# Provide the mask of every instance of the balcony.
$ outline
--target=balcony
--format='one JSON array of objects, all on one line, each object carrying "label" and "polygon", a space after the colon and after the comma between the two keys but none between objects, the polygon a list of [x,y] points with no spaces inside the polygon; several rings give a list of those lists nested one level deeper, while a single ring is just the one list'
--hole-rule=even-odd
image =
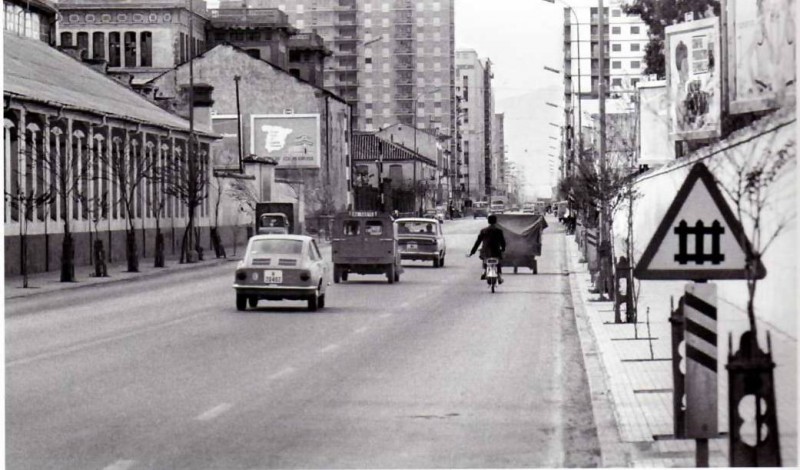
[{"label": "balcony", "polygon": [[292,28],[289,22],[287,14],[278,9],[240,8],[213,9],[209,10],[211,24],[217,28],[228,28],[233,27],[248,28],[261,27],[284,28]]}]

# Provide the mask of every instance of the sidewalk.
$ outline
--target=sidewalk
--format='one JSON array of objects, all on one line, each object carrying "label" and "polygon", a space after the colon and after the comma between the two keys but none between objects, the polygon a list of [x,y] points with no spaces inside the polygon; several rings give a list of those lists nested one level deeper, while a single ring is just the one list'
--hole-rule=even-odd
[{"label": "sidewalk", "polygon": [[[581,263],[579,249],[572,235],[565,238],[574,306],[593,396],[605,396],[610,400],[619,440],[600,437],[604,466],[609,459],[616,466],[647,467],[695,467],[695,441],[690,439],[684,440],[673,439],[673,430],[671,350],[670,296],[674,296],[675,305],[682,293],[683,283],[669,282],[649,282],[640,291],[638,323],[614,323],[614,303],[595,301],[600,295],[589,293],[591,282],[587,264]],[[795,466],[797,459],[796,397],[796,340],[773,330],[772,335],[773,349],[781,351],[782,363],[776,369],[776,398],[779,409],[782,462],[784,466]],[[718,374],[718,421],[719,438],[709,440],[709,462],[712,467],[729,467],[727,375],[724,365],[727,361],[727,331],[743,331],[747,321],[744,315],[719,306],[719,338],[725,338],[718,347],[720,366]],[[593,377],[590,368],[592,361],[599,362],[603,372],[602,377]],[[587,343],[599,358],[587,354]],[[778,380],[780,368],[787,372],[782,380]],[[598,420],[597,401],[593,400],[596,421]],[[588,326],[582,329],[580,325],[585,322]]]},{"label": "sidewalk", "polygon": [[[139,272],[135,273],[127,272],[127,261],[123,258],[106,265],[108,277],[94,277],[94,267],[89,265],[75,266],[75,272],[76,282],[68,283],[60,282],[60,267],[57,263],[50,271],[31,274],[28,277],[28,288],[22,288],[23,282],[22,276],[4,276],[4,296],[6,300],[33,296],[70,289],[84,288],[104,284],[130,281],[146,277],[151,278],[187,270],[212,267],[231,262],[231,273],[234,268],[233,263],[241,260],[246,244],[240,244],[237,248],[235,257],[233,255],[233,246],[224,247],[228,258],[216,258],[213,250],[204,250],[204,260],[193,263],[180,264],[178,256],[166,253],[165,268],[153,268],[154,258],[139,258]],[[331,242],[317,239],[317,242],[324,256]]]}]

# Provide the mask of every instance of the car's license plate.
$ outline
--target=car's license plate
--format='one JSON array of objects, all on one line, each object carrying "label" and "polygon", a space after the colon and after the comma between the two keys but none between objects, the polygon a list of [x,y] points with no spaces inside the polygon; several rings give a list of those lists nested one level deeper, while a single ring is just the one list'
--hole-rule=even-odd
[{"label": "car's license plate", "polygon": [[407,250],[411,251],[412,250],[417,250],[417,244],[415,243],[408,243],[406,246]]},{"label": "car's license plate", "polygon": [[269,284],[282,284],[282,270],[264,270],[264,283]]}]

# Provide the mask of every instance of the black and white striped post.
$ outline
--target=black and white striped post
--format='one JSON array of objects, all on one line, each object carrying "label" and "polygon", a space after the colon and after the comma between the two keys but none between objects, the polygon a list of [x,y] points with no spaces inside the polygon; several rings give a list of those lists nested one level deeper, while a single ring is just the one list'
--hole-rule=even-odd
[{"label": "black and white striped post", "polygon": [[685,421],[685,437],[696,439],[696,466],[708,468],[709,460],[708,439],[718,437],[717,364],[717,329],[716,284],[695,282],[686,285],[683,301],[686,378],[685,379],[686,406]]}]

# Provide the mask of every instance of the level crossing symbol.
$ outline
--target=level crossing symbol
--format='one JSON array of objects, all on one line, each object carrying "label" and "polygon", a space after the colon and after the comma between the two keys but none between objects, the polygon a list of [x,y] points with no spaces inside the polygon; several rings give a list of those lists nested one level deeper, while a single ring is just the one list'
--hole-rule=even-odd
[{"label": "level crossing symbol", "polygon": [[[747,279],[747,262],[751,249],[741,225],[726,202],[713,176],[703,163],[695,163],[661,221],[634,270],[634,276],[639,279],[652,280],[686,280]],[[759,260],[755,270],[756,278],[763,278],[766,272]]]}]

